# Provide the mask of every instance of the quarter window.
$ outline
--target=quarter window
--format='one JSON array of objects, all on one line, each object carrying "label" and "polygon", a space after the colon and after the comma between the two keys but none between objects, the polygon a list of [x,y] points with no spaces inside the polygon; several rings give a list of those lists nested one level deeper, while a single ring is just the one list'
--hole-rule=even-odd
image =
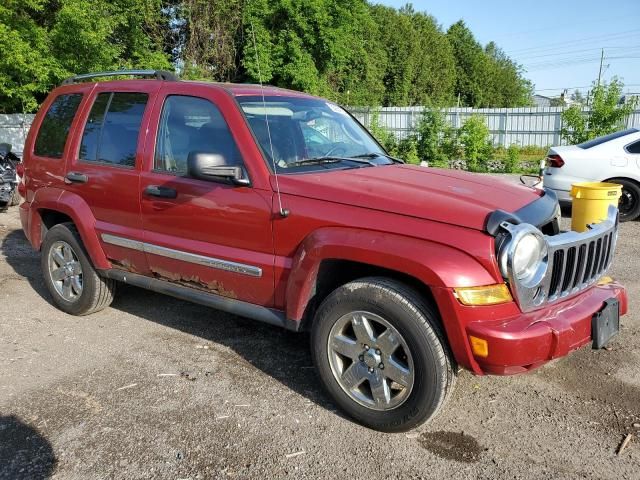
[{"label": "quarter window", "polygon": [[34,151],[35,155],[52,158],[62,158],[70,127],[82,98],[82,94],[65,94],[57,97],[49,108],[42,122],[35,142]]},{"label": "quarter window", "polygon": [[100,93],[95,100],[85,127],[80,148],[79,157],[82,161],[95,162],[128,167],[134,167],[141,122],[149,95],[142,93],[118,92],[120,93]]},{"label": "quarter window", "polygon": [[242,165],[241,157],[227,124],[219,110],[213,103],[205,99],[194,97],[178,95],[172,95],[167,98],[163,106],[156,143],[154,162],[154,170],[158,171],[173,172],[179,175],[187,175],[187,160],[190,152],[215,153],[224,157],[228,165]]},{"label": "quarter window", "polygon": [[627,152],[633,154],[640,154],[640,141],[638,141],[631,144],[626,147]]}]

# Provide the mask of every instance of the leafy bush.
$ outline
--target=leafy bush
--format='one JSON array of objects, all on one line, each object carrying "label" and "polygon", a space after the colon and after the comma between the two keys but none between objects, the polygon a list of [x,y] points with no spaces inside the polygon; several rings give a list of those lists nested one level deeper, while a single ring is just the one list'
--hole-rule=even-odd
[{"label": "leafy bush", "polygon": [[573,105],[562,113],[562,117],[564,125],[561,131],[562,137],[572,144],[581,143],[594,138],[614,132],[624,127],[624,122],[635,107],[636,101],[628,102],[622,105],[618,104],[624,85],[621,81],[614,77],[609,84],[604,83],[598,85],[594,84],[589,97],[590,110],[584,113],[582,105]]},{"label": "leafy bush", "polygon": [[395,155],[398,146],[397,141],[393,133],[380,124],[380,114],[379,110],[374,110],[371,115],[369,127],[369,131],[376,139],[391,155]]},{"label": "leafy bush", "polygon": [[507,173],[511,173],[515,172],[518,168],[519,159],[520,153],[520,149],[517,144],[512,144],[506,149],[507,156],[504,163],[504,171]]},{"label": "leafy bush", "polygon": [[435,108],[430,108],[423,111],[417,126],[417,141],[416,145],[418,157],[428,161],[430,165],[441,167],[447,166],[448,162],[448,156],[445,150],[445,139],[447,132],[453,128],[447,122],[443,112]]},{"label": "leafy bush", "polygon": [[490,141],[489,129],[483,116],[473,115],[465,120],[459,132],[459,140],[464,149],[464,156],[467,162],[470,171],[474,171],[478,172],[487,171],[487,163],[494,150]]},{"label": "leafy bush", "polygon": [[393,154],[401,159],[410,164],[419,165],[421,162],[421,158],[418,152],[418,143],[415,137],[411,136],[402,140],[397,144],[396,153]]}]

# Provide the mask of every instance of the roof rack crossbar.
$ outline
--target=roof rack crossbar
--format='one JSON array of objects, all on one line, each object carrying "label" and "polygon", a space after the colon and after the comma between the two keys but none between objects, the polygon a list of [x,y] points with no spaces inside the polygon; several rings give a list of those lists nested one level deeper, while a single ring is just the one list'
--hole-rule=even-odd
[{"label": "roof rack crossbar", "polygon": [[123,76],[130,76],[153,77],[159,80],[174,81],[178,81],[178,77],[172,72],[160,70],[134,70],[131,69],[127,70],[107,71],[76,75],[63,80],[62,85],[72,84],[80,81],[98,77]]}]

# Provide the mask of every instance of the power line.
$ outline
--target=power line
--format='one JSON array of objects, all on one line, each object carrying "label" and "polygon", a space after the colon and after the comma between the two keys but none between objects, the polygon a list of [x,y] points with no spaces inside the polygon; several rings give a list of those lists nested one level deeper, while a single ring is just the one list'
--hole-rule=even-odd
[{"label": "power line", "polygon": [[587,43],[588,44],[596,42],[598,43],[602,43],[607,40],[620,39],[640,34],[640,30],[636,29],[623,32],[580,38],[581,39],[570,40],[563,42],[557,42],[519,49],[509,51],[505,52],[511,56],[517,56],[518,54],[543,52],[550,49],[563,48],[569,45],[583,44]]},{"label": "power line", "polygon": [[601,48],[608,49],[624,48],[625,49],[634,50],[640,49],[640,45],[634,45],[632,46],[612,46],[596,47],[584,49],[574,50],[560,50],[556,53],[551,53],[531,55],[532,56],[526,55],[518,59],[520,62],[524,59],[532,59],[546,57],[558,56],[571,54],[578,53],[590,52],[595,51],[600,51]]}]

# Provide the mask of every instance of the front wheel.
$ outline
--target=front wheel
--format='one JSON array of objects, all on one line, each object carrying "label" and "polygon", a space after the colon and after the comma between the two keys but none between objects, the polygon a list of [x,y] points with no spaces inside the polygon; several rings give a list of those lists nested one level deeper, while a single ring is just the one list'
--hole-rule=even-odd
[{"label": "front wheel", "polygon": [[452,390],[455,382],[455,370],[435,310],[417,292],[398,282],[384,278],[371,277],[348,283],[331,293],[320,306],[314,321],[312,333],[312,355],[323,385],[339,406],[357,421],[371,428],[388,432],[406,431],[423,423],[435,416]]}]

